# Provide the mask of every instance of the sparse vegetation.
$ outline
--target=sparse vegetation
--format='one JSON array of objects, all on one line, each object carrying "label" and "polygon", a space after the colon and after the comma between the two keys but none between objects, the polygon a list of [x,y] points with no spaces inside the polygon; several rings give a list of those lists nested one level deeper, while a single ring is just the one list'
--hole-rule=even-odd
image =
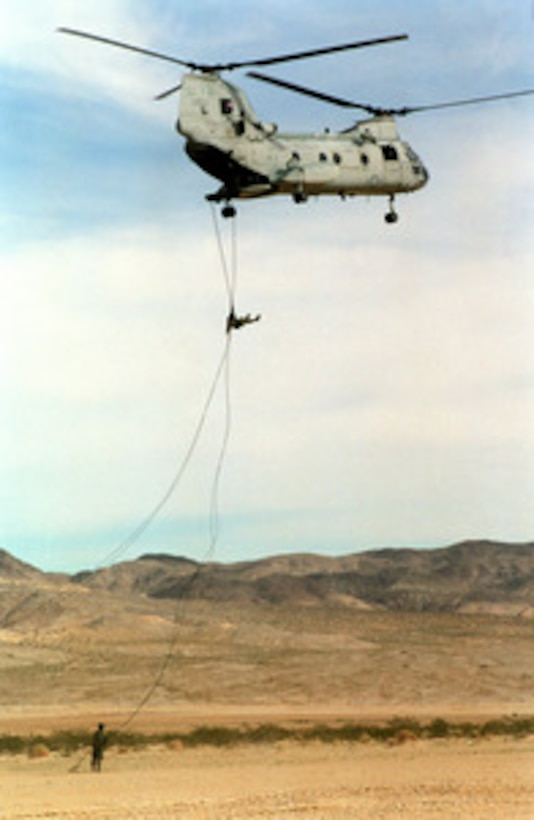
[{"label": "sparse vegetation", "polygon": [[[214,726],[199,727],[187,733],[180,732],[152,734],[121,732],[110,733],[110,747],[116,747],[120,753],[160,745],[177,750],[202,746],[227,748],[240,744],[276,743],[282,741],[334,743],[339,742],[352,743],[373,741],[395,745],[418,740],[439,739],[475,739],[505,736],[516,739],[534,734],[534,716],[507,716],[482,723],[470,722],[452,722],[438,717],[427,724],[411,718],[396,718],[386,723],[346,723],[338,725],[318,724],[302,727],[292,727],[275,724],[263,724],[241,728]],[[0,735],[0,755],[26,754],[35,760],[56,753],[68,756],[90,747],[90,733],[75,731],[63,731],[44,736]]]},{"label": "sparse vegetation", "polygon": [[40,742],[38,743],[33,743],[28,749],[28,757],[32,759],[41,759],[46,758],[50,755],[50,751],[48,747],[45,743]]}]

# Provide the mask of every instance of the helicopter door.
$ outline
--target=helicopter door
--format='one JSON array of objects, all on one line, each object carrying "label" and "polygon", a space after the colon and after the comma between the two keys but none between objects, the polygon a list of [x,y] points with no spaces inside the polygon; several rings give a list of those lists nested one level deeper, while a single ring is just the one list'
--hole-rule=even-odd
[{"label": "helicopter door", "polygon": [[382,154],[384,162],[384,166],[385,176],[388,183],[397,184],[401,181],[401,174],[402,170],[401,163],[401,159],[398,147],[391,143],[381,145]]}]

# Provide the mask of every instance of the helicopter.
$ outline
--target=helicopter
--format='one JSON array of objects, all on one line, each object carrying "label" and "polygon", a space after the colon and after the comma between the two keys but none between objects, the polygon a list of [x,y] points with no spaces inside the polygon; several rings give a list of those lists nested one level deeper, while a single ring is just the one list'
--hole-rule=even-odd
[{"label": "helicopter", "polygon": [[388,196],[388,209],[384,216],[386,223],[394,223],[399,219],[394,204],[396,195],[418,191],[429,181],[429,173],[413,148],[400,137],[395,118],[426,111],[488,102],[532,94],[534,90],[523,90],[418,106],[387,108],[345,99],[255,71],[246,72],[254,79],[343,108],[364,111],[368,116],[343,131],[295,134],[279,133],[277,125],[264,122],[258,117],[242,89],[222,78],[221,73],[244,68],[256,68],[350,50],[387,44],[408,39],[408,34],[398,34],[246,61],[207,64],[184,60],[131,44],[75,29],[60,27],[58,32],[91,40],[176,64],[189,69],[179,84],[157,95],[159,101],[180,90],[179,112],[176,129],[185,139],[185,152],[202,170],[222,183],[219,189],[205,198],[211,202],[222,203],[221,214],[228,219],[237,215],[233,200],[282,195],[291,196],[295,203],[305,203],[310,196]]}]

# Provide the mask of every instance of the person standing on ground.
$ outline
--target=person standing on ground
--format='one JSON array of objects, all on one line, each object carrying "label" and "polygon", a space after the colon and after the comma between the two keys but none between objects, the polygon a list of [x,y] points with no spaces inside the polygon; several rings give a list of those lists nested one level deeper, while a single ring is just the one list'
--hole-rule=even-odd
[{"label": "person standing on ground", "polygon": [[92,756],[91,767],[93,771],[100,772],[105,748],[107,741],[107,737],[105,733],[105,727],[103,723],[100,723],[93,736],[92,743]]}]

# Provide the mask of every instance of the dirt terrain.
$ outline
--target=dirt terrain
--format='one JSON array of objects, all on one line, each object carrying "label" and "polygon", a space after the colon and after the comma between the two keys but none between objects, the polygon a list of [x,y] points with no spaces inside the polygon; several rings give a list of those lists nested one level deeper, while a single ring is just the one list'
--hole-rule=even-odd
[{"label": "dirt terrain", "polygon": [[456,818],[508,820],[534,817],[534,737],[530,735],[420,739],[407,735],[383,743],[368,737],[353,743],[286,740],[268,743],[191,747],[171,741],[138,749],[112,744],[106,753],[102,773],[90,772],[88,747],[66,753],[47,751],[46,737],[57,730],[92,730],[101,719],[109,729],[148,734],[191,731],[197,727],[306,726],[387,721],[394,717],[482,722],[491,718],[534,715],[534,621],[524,608],[520,614],[486,612],[392,612],[332,598],[318,606],[305,601],[160,600],[128,590],[95,589],[69,580],[22,574],[0,580],[0,737],[43,735],[39,755],[0,753],[0,818],[196,818]]},{"label": "dirt terrain", "polygon": [[[388,616],[371,613],[331,613],[319,620],[308,612],[257,611],[255,620],[243,623],[236,612],[206,610],[191,604],[178,627],[148,619],[145,633],[97,625],[94,635],[76,625],[56,633],[3,636],[0,669],[1,697],[0,734],[29,735],[76,729],[91,730],[103,719],[112,732],[121,728],[151,734],[206,726],[306,725],[378,721],[405,714],[428,722],[437,717],[460,721],[533,714],[534,626],[530,620],[447,615]],[[515,738],[414,740],[392,745],[373,741],[355,743],[283,742],[225,747],[182,748],[179,743],[131,751],[113,745],[107,752],[101,774],[90,773],[88,748],[67,756],[46,752],[35,759],[25,754],[0,756],[0,818],[112,818],[116,820],[260,818],[456,818],[510,820],[534,817],[534,736]],[[147,705],[137,709],[168,661]]]},{"label": "dirt terrain", "polygon": [[120,820],[159,820],[163,818],[226,820],[237,818],[355,818],[373,820],[404,818],[464,818],[468,820],[525,820],[534,816],[534,740],[502,740],[476,741],[424,741],[393,747],[375,744],[335,745],[290,743],[225,750],[153,750],[126,755],[111,751],[100,774],[91,773],[86,765],[76,772],[69,772],[70,761],[60,757],[37,760],[0,758],[0,818],[94,818]]}]

